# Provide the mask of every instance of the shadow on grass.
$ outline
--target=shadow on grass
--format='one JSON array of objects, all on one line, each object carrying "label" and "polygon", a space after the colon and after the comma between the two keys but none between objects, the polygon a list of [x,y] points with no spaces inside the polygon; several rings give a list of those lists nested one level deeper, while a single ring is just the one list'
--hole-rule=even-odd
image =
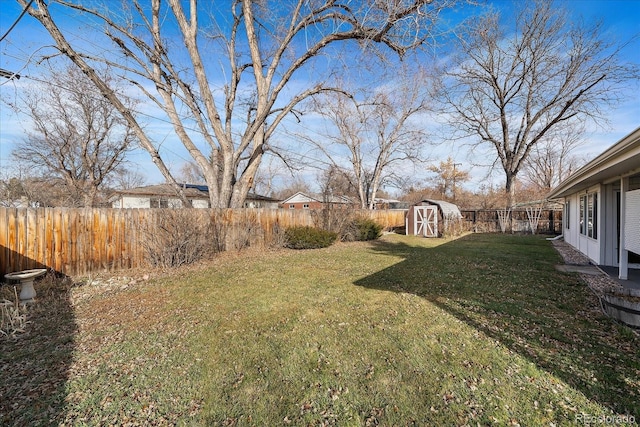
[{"label": "shadow on grass", "polygon": [[601,313],[597,299],[580,280],[577,276],[558,272],[553,266],[561,261],[549,243],[538,236],[486,235],[472,235],[431,248],[422,247],[416,239],[416,245],[381,241],[374,245],[374,250],[405,258],[401,262],[355,282],[359,286],[375,289],[410,293],[423,297],[467,324],[504,345],[581,392],[588,398],[620,414],[640,416],[640,390],[637,379],[640,369],[640,338],[607,318]]},{"label": "shadow on grass", "polygon": [[[0,336],[0,426],[57,425],[59,419],[63,416],[66,393],[66,384],[74,350],[74,338],[77,328],[69,297],[72,281],[49,272],[43,279],[35,283],[36,303],[28,306],[28,322],[26,332],[11,336]],[[9,298],[13,293],[13,286],[3,285],[0,294],[0,299]]]}]

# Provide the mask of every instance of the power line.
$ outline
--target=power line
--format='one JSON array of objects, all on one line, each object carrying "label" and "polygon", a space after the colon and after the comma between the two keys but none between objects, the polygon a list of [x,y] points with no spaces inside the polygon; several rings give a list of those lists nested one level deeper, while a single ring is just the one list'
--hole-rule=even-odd
[{"label": "power line", "polygon": [[[152,120],[173,126],[173,122],[169,119],[152,115],[137,109],[129,108],[131,112],[137,115],[146,117]],[[53,81],[24,74],[23,77],[36,82],[53,86],[63,90],[68,90],[64,86]],[[318,148],[314,144],[307,140],[298,138],[295,134],[290,134],[285,131],[278,129],[274,135],[284,136],[290,138],[292,137],[299,143],[311,146],[313,148]],[[201,129],[183,124],[183,123],[191,118],[186,116],[181,116],[182,127],[186,130],[202,136],[206,135]],[[295,125],[310,133],[317,133],[316,131],[307,126],[306,126],[299,123]],[[7,54],[5,55],[24,62],[26,58],[22,58],[15,55]],[[278,147],[278,150],[285,151],[292,153],[293,151]],[[313,159],[310,156],[299,153],[299,155],[309,159]],[[318,159],[314,159],[320,163],[331,164]],[[337,157],[341,156],[335,153],[330,153]],[[95,99],[102,99],[102,97],[95,97]]]},{"label": "power line", "polygon": [[[330,162],[309,156],[305,154],[281,147],[274,147],[274,151],[278,151],[319,164],[323,164],[329,166],[333,165]],[[135,114],[147,117],[155,121],[165,123],[173,126],[173,122],[166,118],[159,117],[130,108],[131,111]],[[183,121],[182,125],[184,129],[204,137],[206,135],[201,129],[187,126],[184,125],[184,121],[189,120],[189,117],[184,116],[179,118]],[[55,83],[26,75],[22,76],[26,78],[41,83],[51,84],[62,89],[66,89],[61,85]],[[99,47],[94,41],[86,38],[82,35],[71,32],[70,34],[92,46]],[[23,69],[31,62],[31,57],[25,58],[10,54],[5,55],[21,61],[25,61],[26,63]],[[317,149],[311,142],[299,138],[295,138],[297,142],[310,145]],[[188,160],[166,147],[163,147],[164,150],[169,152],[183,160]],[[305,129],[317,133],[317,132],[303,125],[297,125]],[[276,133],[282,135],[283,131],[277,130]],[[295,136],[284,133],[287,137]],[[97,27],[91,24],[86,24],[88,25],[97,28]],[[162,141],[166,141],[167,135]],[[341,157],[339,154],[335,157]],[[25,9],[21,16],[24,15]],[[320,169],[320,167],[312,166]],[[29,5],[34,1],[32,0]]]},{"label": "power line", "polygon": [[[0,42],[2,42],[16,26],[22,18],[33,2],[35,0],[31,0],[27,5],[22,11],[19,16],[16,20],[10,27],[0,38]],[[21,76],[18,73],[9,71],[4,69],[0,69],[0,76],[8,79],[9,80],[16,79],[20,79]]]},{"label": "power line", "polygon": [[27,5],[22,11],[18,18],[16,20],[0,39],[0,42],[5,39],[8,35],[14,28],[19,22],[30,7],[32,4],[34,0],[30,0],[30,1]]}]

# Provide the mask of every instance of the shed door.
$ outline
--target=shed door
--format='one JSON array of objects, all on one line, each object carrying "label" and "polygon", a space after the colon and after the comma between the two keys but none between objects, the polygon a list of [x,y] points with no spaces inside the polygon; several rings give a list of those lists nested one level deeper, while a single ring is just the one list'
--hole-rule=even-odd
[{"label": "shed door", "polygon": [[414,231],[415,235],[422,235],[425,237],[437,237],[437,206],[414,206]]}]

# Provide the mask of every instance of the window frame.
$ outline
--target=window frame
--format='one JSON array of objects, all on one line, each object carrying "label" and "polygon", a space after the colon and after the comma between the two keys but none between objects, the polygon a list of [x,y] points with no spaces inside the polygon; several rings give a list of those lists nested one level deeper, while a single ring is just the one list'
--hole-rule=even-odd
[{"label": "window frame", "polygon": [[580,196],[580,234],[592,239],[597,240],[598,238],[598,192],[591,192]]}]

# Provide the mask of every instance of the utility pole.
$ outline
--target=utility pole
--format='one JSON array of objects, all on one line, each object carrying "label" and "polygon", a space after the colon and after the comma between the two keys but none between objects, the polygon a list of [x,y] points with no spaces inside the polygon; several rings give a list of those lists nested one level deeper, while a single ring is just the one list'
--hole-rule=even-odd
[{"label": "utility pole", "polygon": [[460,166],[463,164],[461,163],[453,163],[453,200],[455,203],[456,199],[456,166]]}]

